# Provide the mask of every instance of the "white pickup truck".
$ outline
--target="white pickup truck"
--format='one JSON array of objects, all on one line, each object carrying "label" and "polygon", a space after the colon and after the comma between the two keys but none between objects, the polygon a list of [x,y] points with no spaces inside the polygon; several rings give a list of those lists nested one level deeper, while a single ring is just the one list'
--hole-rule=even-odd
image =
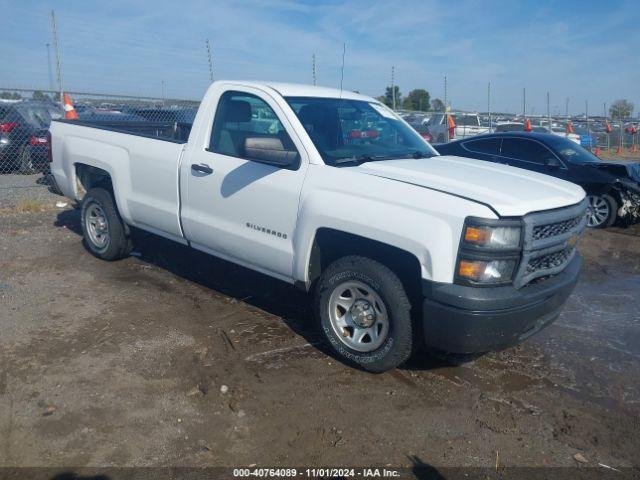
[{"label": "white pickup truck", "polygon": [[314,310],[321,331],[338,356],[375,373],[401,365],[421,344],[457,353],[485,352],[516,344],[554,320],[576,283],[581,261],[575,245],[585,226],[585,192],[578,186],[552,177],[502,165],[439,154],[392,111],[372,98],[346,91],[290,84],[220,81],[210,85],[190,129],[126,126],[62,120],[51,123],[52,171],[60,191],[81,203],[81,221],[86,246],[93,255],[109,261],[127,257],[131,248],[131,227],[140,228],[288,282],[314,294]]}]

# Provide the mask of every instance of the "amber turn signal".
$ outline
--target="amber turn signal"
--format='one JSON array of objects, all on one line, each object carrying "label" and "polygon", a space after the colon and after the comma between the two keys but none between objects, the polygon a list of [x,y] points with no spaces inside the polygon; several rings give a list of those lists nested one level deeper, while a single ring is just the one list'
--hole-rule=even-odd
[{"label": "amber turn signal", "polygon": [[467,242],[478,244],[485,244],[490,242],[491,236],[491,232],[487,229],[482,228],[474,226],[467,226],[465,232],[464,240]]},{"label": "amber turn signal", "polygon": [[461,260],[459,264],[458,274],[462,277],[473,279],[478,279],[481,275],[484,270],[484,266],[485,266],[483,262],[475,262],[471,261]]}]

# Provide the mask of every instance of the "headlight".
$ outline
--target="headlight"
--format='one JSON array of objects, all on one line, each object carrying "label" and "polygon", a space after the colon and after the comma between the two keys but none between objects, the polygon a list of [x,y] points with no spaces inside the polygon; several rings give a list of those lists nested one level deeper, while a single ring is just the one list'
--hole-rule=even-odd
[{"label": "headlight", "polygon": [[518,225],[507,226],[475,224],[472,219],[465,224],[462,241],[466,246],[477,247],[484,249],[499,250],[508,250],[517,249],[520,247],[522,232],[522,227]]},{"label": "headlight", "polygon": [[517,259],[508,259],[480,260],[461,258],[458,263],[457,270],[457,274],[459,278],[468,282],[487,284],[493,284],[506,283],[511,281],[517,264]]},{"label": "headlight", "polygon": [[503,284],[511,283],[518,267],[521,255],[523,239],[523,224],[521,220],[515,219],[490,219],[474,217],[467,217],[464,223],[456,266],[455,276],[458,283],[477,286]]}]

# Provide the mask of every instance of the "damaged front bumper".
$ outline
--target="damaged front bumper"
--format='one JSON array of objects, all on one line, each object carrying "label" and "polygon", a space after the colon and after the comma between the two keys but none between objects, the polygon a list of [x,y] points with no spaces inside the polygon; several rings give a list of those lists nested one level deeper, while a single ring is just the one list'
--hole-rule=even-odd
[{"label": "damaged front bumper", "polygon": [[621,202],[617,213],[620,220],[628,225],[629,224],[640,222],[640,188],[630,183],[625,182],[617,185],[619,195]]}]

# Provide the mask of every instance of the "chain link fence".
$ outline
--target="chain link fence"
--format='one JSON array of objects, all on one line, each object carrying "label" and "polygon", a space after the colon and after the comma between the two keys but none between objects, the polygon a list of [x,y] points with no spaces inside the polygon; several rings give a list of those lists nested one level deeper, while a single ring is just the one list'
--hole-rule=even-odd
[{"label": "chain link fence", "polygon": [[[38,90],[0,88],[0,187],[23,188],[30,183],[23,176],[34,176],[33,186],[47,186],[46,180],[49,169],[49,142],[48,131],[52,119],[64,118],[65,114],[59,92]],[[161,131],[188,137],[200,101],[168,98],[140,97],[81,92],[67,92],[71,99],[80,121],[87,121],[117,128],[135,128],[139,131]]]},{"label": "chain link fence", "polygon": [[[50,162],[48,130],[52,119],[64,118],[65,113],[60,93],[56,91],[0,88],[0,190],[47,187]],[[158,135],[187,138],[200,101],[157,97],[147,97],[68,91],[79,120],[116,128]],[[521,115],[477,113],[465,112],[458,114],[458,123],[451,137],[445,112],[424,112],[398,111],[426,139],[436,143],[440,139],[446,141],[493,131],[523,130],[525,118]],[[573,117],[571,121],[577,141],[583,146],[604,157],[638,157],[638,122],[613,120],[602,117]],[[564,135],[569,119],[565,117],[550,117],[539,117],[530,119],[534,130]]]}]

